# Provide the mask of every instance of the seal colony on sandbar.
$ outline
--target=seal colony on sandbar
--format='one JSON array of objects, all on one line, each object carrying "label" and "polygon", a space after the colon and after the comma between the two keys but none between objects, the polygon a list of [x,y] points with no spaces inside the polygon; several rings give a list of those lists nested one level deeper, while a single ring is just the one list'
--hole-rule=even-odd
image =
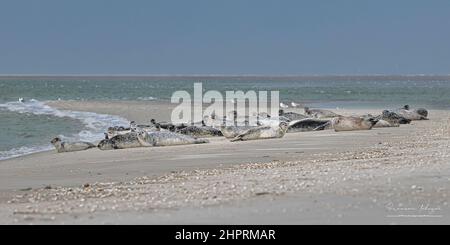
[{"label": "seal colony on sandbar", "polygon": [[[92,148],[97,148],[101,150],[113,150],[142,147],[158,147],[195,144],[205,144],[210,142],[206,137],[225,137],[231,142],[283,138],[286,133],[294,133],[332,129],[336,132],[346,131],[369,130],[373,128],[398,127],[403,124],[408,124],[415,120],[428,120],[428,111],[423,108],[411,109],[409,104],[397,109],[383,111],[378,115],[361,115],[343,116],[330,110],[304,108],[305,115],[294,112],[287,112],[283,109],[273,116],[266,113],[260,113],[244,119],[244,125],[238,124],[238,119],[243,119],[238,116],[236,111],[232,111],[229,116],[218,117],[215,113],[205,116],[201,122],[189,122],[174,124],[170,122],[158,122],[152,118],[149,124],[137,124],[134,120],[127,126],[110,126],[104,134],[106,136],[96,144],[88,142],[64,142],[58,137],[54,138],[51,142],[58,153],[88,150]],[[256,121],[256,125],[249,125],[251,120]]]}]

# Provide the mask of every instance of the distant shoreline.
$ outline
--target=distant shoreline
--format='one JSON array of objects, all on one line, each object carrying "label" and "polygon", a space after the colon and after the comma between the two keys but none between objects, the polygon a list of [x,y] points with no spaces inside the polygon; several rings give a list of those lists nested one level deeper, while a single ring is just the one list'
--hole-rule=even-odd
[{"label": "distant shoreline", "polygon": [[10,74],[0,75],[0,80],[21,80],[25,79],[40,80],[76,80],[80,79],[99,80],[124,80],[128,79],[139,80],[168,80],[175,79],[198,80],[218,80],[222,79],[235,80],[257,80],[268,79],[276,81],[296,80],[321,81],[326,81],[330,80],[337,81],[416,81],[450,81],[450,74],[446,75],[428,75],[422,74],[400,75],[384,75],[380,74],[362,75],[251,75],[229,75],[213,74],[209,75],[205,74],[181,75],[157,74],[151,75],[133,75],[123,74],[111,75],[99,74],[85,75],[67,74],[61,75],[45,74],[41,75],[37,74],[22,75]]}]

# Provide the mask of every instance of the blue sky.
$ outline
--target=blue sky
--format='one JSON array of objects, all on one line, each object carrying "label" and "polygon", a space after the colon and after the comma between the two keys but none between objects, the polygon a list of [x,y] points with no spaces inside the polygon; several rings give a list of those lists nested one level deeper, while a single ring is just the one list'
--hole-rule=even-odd
[{"label": "blue sky", "polygon": [[450,1],[398,0],[340,0],[316,1],[286,0],[269,1],[261,0],[163,0],[159,1],[145,0],[0,0],[0,74],[259,74],[264,75],[305,74],[450,74]]}]

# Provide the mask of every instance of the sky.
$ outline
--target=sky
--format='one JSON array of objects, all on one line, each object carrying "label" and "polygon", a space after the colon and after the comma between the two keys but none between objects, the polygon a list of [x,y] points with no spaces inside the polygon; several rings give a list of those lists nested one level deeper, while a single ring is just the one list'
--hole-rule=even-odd
[{"label": "sky", "polygon": [[338,0],[179,0],[0,0],[0,74],[170,74],[275,75],[396,74],[450,74],[450,0]]}]

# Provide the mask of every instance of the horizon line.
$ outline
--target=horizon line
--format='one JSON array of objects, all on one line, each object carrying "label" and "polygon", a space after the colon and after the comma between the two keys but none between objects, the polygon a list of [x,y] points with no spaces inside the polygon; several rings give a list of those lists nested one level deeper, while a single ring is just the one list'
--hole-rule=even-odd
[{"label": "horizon line", "polygon": [[282,77],[347,77],[372,77],[378,76],[385,77],[389,76],[410,77],[425,77],[446,76],[450,76],[450,74],[412,74],[379,74],[375,73],[369,74],[100,74],[59,74],[55,74],[49,73],[51,74],[0,74],[0,77]]}]

